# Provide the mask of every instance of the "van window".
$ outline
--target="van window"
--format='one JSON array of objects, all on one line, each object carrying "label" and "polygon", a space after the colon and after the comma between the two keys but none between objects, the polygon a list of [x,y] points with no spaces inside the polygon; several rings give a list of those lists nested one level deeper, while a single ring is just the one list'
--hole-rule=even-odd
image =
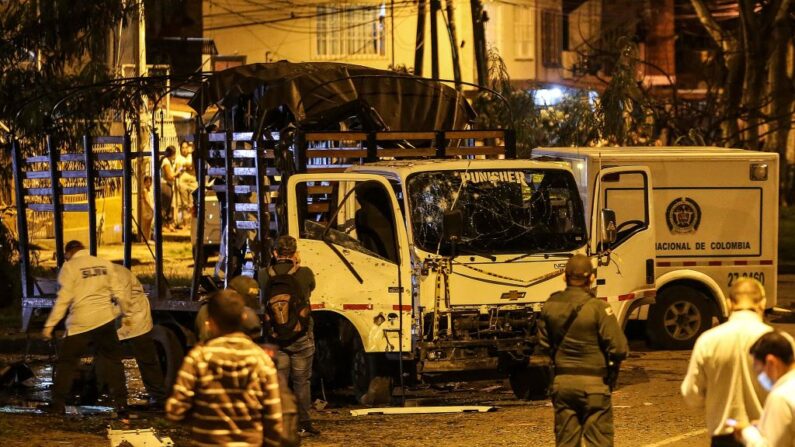
[{"label": "van window", "polygon": [[617,238],[614,246],[629,238],[633,234],[648,227],[649,223],[649,212],[646,197],[647,180],[645,174],[641,172],[629,172],[604,177],[601,186],[602,208],[608,208],[614,210],[616,214],[617,232]]}]

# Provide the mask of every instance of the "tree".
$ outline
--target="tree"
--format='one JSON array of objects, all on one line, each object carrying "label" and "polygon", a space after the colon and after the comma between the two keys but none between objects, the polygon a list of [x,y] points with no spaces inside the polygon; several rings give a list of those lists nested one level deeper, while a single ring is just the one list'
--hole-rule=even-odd
[{"label": "tree", "polygon": [[106,62],[107,41],[114,26],[124,23],[133,6],[122,0],[100,0],[88,2],[75,2],[60,0],[45,2],[12,0],[0,6],[0,103],[0,120],[19,137],[37,139],[43,131],[57,130],[62,122],[67,127],[97,119],[110,108],[125,105],[98,88],[92,95],[75,95],[68,105],[69,114],[64,121],[50,114],[56,104],[68,93],[85,86],[100,85],[110,80],[113,73]]},{"label": "tree", "polygon": [[620,50],[601,57],[610,57],[611,74],[601,95],[595,97],[592,92],[580,89],[569,89],[563,100],[556,105],[536,105],[537,86],[527,89],[517,88],[511,81],[503,61],[495,50],[489,50],[489,78],[488,87],[501,95],[495,95],[487,90],[480,91],[473,104],[478,114],[476,125],[481,128],[509,128],[515,130],[519,156],[529,156],[532,148],[557,146],[638,145],[652,144],[656,106],[648,92],[641,88],[636,77],[636,48],[629,38],[619,38],[615,45]]},{"label": "tree", "polygon": [[[11,182],[12,178],[8,147],[12,138],[22,141],[26,147],[40,147],[46,132],[68,148],[74,147],[81,134],[97,123],[111,110],[136,110],[137,88],[113,89],[112,72],[106,62],[106,46],[111,30],[123,24],[134,4],[121,0],[97,0],[76,2],[63,0],[43,1],[10,0],[0,3],[0,131],[0,211],[0,284],[18,291],[16,267],[15,241],[6,222],[13,221],[14,215],[7,212],[12,206]],[[0,293],[7,297],[18,296],[3,289]]]},{"label": "tree", "polygon": [[787,166],[787,142],[792,124],[792,111],[795,94],[793,90],[794,72],[788,68],[787,56],[792,44],[793,17],[791,0],[774,0],[766,1],[742,0],[738,1],[739,21],[722,25],[715,19],[706,0],[690,0],[700,22],[716,45],[717,57],[723,62],[724,76],[717,93],[720,101],[724,105],[721,115],[722,119],[723,141],[727,146],[760,149],[777,152],[781,155],[780,172],[782,181],[786,178]]}]

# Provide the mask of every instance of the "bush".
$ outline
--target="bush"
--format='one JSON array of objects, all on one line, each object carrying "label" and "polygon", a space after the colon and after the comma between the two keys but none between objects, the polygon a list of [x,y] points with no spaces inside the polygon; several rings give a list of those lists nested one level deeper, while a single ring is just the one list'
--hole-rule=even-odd
[{"label": "bush", "polygon": [[4,213],[0,218],[0,307],[4,307],[13,303],[21,295],[17,248],[15,239],[6,224],[8,213]]},{"label": "bush", "polygon": [[795,268],[795,207],[785,207],[780,209],[779,240],[779,263],[782,265],[788,264]]}]

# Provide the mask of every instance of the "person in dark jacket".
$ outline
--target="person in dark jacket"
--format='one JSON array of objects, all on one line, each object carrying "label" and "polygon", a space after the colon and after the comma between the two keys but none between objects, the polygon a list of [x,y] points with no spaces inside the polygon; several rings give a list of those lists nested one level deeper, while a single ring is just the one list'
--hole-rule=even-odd
[{"label": "person in dark jacket", "polygon": [[552,400],[555,413],[556,446],[612,446],[614,433],[609,372],[617,370],[617,365],[626,358],[628,351],[627,341],[610,305],[594,297],[591,287],[596,275],[590,259],[583,255],[575,255],[568,262],[565,269],[566,289],[553,294],[545,304],[539,323],[539,341],[541,349],[550,355],[555,369],[555,376],[552,386]]},{"label": "person in dark jacket", "polygon": [[[299,420],[299,433],[303,436],[316,435],[320,433],[312,424],[309,412],[311,401],[310,381],[311,377],[313,357],[315,351],[312,319],[310,314],[304,331],[296,337],[288,341],[275,339],[269,340],[279,347],[276,357],[277,367],[282,383],[291,383],[297,401]],[[296,239],[290,236],[285,235],[279,237],[275,243],[274,252],[275,262],[270,266],[259,271],[259,281],[263,302],[267,307],[268,293],[271,280],[277,275],[291,274],[300,289],[301,296],[305,302],[301,307],[309,307],[310,296],[315,287],[315,277],[311,269],[301,265]]]}]

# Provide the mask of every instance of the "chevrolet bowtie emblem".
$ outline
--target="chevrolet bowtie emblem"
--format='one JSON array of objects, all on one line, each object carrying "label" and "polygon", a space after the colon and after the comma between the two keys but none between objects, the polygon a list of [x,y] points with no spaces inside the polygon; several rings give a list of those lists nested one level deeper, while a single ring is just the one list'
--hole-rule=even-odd
[{"label": "chevrolet bowtie emblem", "polygon": [[513,301],[524,298],[526,296],[526,292],[521,292],[517,290],[511,290],[511,291],[503,293],[500,297],[500,299]]}]

